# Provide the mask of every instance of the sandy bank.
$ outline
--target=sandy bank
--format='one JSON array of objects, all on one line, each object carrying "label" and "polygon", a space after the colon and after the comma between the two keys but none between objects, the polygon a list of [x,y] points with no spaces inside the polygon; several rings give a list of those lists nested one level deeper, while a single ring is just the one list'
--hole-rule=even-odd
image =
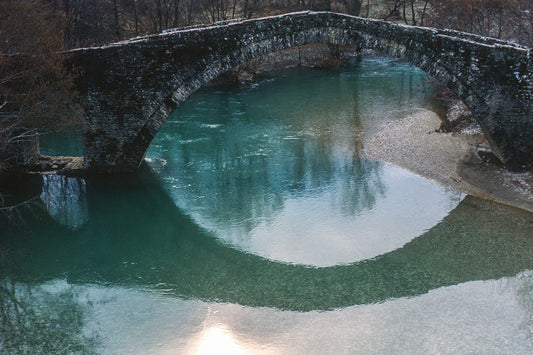
[{"label": "sandy bank", "polygon": [[366,147],[366,154],[373,158],[398,166],[443,185],[474,196],[499,202],[533,212],[533,175],[529,173],[511,173],[498,164],[485,161],[478,156],[478,150],[486,148],[486,142],[482,134],[475,130],[466,130],[456,133],[440,133],[436,131],[440,126],[441,122],[436,113],[426,110],[421,110],[416,113],[404,119],[387,124],[378,134],[371,138],[369,143]]}]

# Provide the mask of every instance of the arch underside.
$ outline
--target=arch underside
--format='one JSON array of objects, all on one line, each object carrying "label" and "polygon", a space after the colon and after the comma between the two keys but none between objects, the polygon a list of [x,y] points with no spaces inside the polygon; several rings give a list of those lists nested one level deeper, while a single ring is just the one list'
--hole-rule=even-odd
[{"label": "arch underside", "polygon": [[[143,141],[143,146],[137,151],[137,155],[134,159],[136,169],[141,164],[152,140],[173,111],[177,109],[190,95],[203,86],[228,71],[253,59],[279,51],[309,44],[327,44],[352,46],[358,49],[373,50],[379,55],[402,59],[419,68],[435,78],[458,94],[466,92],[464,85],[454,76],[448,73],[446,69],[436,64],[428,56],[408,50],[404,45],[367,36],[345,38],[341,35],[333,36],[316,36],[317,30],[309,32],[314,35],[302,34],[300,36],[280,39],[276,42],[268,41],[254,44],[253,48],[242,48],[221,59],[216,60],[209,64],[201,74],[194,80],[176,89],[170,96],[150,118],[139,134],[138,141]],[[340,28],[335,32],[342,33]],[[305,41],[309,38],[316,40]],[[326,33],[331,34],[331,30]]]}]

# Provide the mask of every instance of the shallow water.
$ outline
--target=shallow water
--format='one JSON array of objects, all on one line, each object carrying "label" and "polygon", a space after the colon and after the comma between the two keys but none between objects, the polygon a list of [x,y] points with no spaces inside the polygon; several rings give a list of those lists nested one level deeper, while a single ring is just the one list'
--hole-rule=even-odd
[{"label": "shallow water", "polygon": [[[77,178],[46,176],[25,182],[24,194],[38,196],[17,213],[5,213],[0,224],[0,353],[54,353],[155,354],[196,353],[529,353],[533,348],[533,215],[446,189],[402,170],[366,157],[363,151],[368,138],[387,123],[431,104],[432,92],[420,84],[427,78],[418,70],[394,59],[363,59],[337,72],[305,70],[284,72],[246,87],[201,89],[174,113],[151,145],[146,165],[137,176]],[[52,155],[61,144],[46,148]]]}]

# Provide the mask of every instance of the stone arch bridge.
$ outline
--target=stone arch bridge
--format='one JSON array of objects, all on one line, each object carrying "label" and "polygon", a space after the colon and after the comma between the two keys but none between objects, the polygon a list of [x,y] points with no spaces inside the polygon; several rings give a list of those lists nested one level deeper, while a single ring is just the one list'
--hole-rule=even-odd
[{"label": "stone arch bridge", "polygon": [[152,140],[169,115],[192,93],[203,85],[231,68],[257,57],[287,48],[313,43],[337,44],[375,50],[378,54],[402,58],[433,76],[457,94],[475,114],[497,156],[511,168],[533,167],[533,62],[529,49],[507,42],[454,31],[409,26],[327,12],[300,12],[271,17],[172,30],[160,34],[136,38],[100,47],[76,49],[69,53],[69,63],[81,67],[83,73],[77,84],[89,123],[84,138],[84,152],[85,166],[89,171],[110,173],[133,171],[139,167]]}]

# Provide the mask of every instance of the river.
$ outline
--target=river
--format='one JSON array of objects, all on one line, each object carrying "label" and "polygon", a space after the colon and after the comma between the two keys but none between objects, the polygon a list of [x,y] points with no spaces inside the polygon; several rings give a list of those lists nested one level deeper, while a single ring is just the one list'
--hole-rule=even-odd
[{"label": "river", "polygon": [[[135,176],[72,178],[52,174],[16,182],[6,194],[11,199],[35,197],[14,211],[5,211],[0,218],[0,353],[196,354],[247,353],[283,354],[376,353],[530,353],[533,349],[533,214],[459,193],[365,155],[365,144],[385,125],[432,106],[434,95],[423,72],[403,62],[385,58],[363,58],[337,71],[302,69],[286,70],[239,87],[212,87],[199,90],[171,115],[153,142],[141,171]],[[50,139],[42,145],[46,154],[77,154],[81,148],[64,136]]]}]

